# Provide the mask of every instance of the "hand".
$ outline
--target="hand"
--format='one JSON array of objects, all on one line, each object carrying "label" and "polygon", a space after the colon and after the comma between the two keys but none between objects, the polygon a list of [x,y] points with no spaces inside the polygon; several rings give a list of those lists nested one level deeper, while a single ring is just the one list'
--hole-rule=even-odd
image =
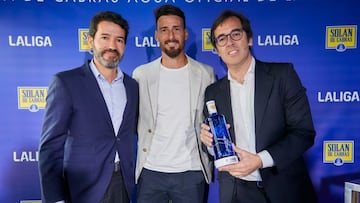
[{"label": "hand", "polygon": [[200,139],[206,146],[210,147],[214,146],[212,144],[213,141],[213,137],[212,133],[209,132],[210,128],[209,126],[203,123],[202,125],[201,123]]},{"label": "hand", "polygon": [[219,168],[219,171],[228,171],[232,176],[239,177],[237,178],[246,176],[250,174],[256,170],[262,167],[262,162],[260,158],[257,154],[253,154],[239,148],[234,145],[233,146],[233,147],[235,151],[240,158],[240,160],[238,163],[225,166]]},{"label": "hand", "polygon": [[[200,139],[206,146],[211,147],[213,146],[213,135],[210,131],[210,127],[207,125],[203,123],[202,125],[201,123]],[[230,124],[226,124],[227,129],[231,128],[230,127]]]}]

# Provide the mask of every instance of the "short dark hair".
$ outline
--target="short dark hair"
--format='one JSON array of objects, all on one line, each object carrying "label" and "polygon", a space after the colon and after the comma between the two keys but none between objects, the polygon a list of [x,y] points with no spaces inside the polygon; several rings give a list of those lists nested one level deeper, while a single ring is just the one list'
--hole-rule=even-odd
[{"label": "short dark hair", "polygon": [[218,26],[226,20],[232,17],[235,17],[239,19],[242,25],[242,29],[244,30],[246,34],[249,39],[253,37],[253,33],[251,28],[249,19],[244,15],[231,10],[225,10],[216,18],[212,25],[210,33],[210,39],[213,46],[214,47],[216,47],[216,41],[214,31]]},{"label": "short dark hair", "polygon": [[103,21],[107,21],[112,22],[120,26],[125,32],[125,43],[126,43],[129,30],[129,26],[127,20],[124,19],[120,14],[110,11],[104,11],[96,14],[91,20],[89,30],[89,36],[94,37],[96,33],[98,28],[98,24]]},{"label": "short dark hair", "polygon": [[154,14],[156,22],[156,27],[157,25],[158,20],[161,16],[170,15],[174,15],[180,17],[183,21],[183,25],[185,29],[186,26],[185,15],[183,11],[179,8],[175,6],[167,4],[166,4],[164,5],[163,5],[154,10]]}]

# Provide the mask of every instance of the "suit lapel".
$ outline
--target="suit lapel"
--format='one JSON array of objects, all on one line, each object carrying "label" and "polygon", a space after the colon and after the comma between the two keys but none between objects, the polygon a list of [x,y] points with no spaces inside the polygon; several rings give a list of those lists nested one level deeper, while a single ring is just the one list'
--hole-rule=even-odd
[{"label": "suit lapel", "polygon": [[101,90],[94,75],[89,66],[89,62],[87,62],[83,67],[84,78],[84,82],[86,86],[86,89],[83,89],[91,96],[89,97],[95,99],[92,101],[94,104],[94,111],[101,111],[110,127],[113,129],[113,125],[112,124],[110,115],[108,111],[106,103],[101,92]]},{"label": "suit lapel", "polygon": [[195,114],[197,113],[193,111],[194,108],[195,110],[199,101],[198,100],[200,97],[200,88],[202,88],[201,81],[202,80],[201,73],[197,68],[195,65],[194,67],[192,63],[191,65],[191,61],[189,59],[189,67],[190,91],[190,114],[192,123],[195,119]]},{"label": "suit lapel", "polygon": [[268,74],[269,68],[266,64],[262,63],[263,62],[256,61],[255,76],[255,97],[254,101],[255,113],[255,131],[256,137],[259,137],[259,130],[260,130],[263,119],[264,113],[268,103],[268,99],[272,89],[274,78]]},{"label": "suit lapel", "polygon": [[149,95],[148,95],[152,111],[153,119],[155,125],[156,121],[157,112],[158,96],[159,84],[160,66],[160,59],[158,64],[148,69],[147,73],[148,75],[146,83],[147,82],[148,91]]},{"label": "suit lapel", "polygon": [[235,143],[235,136],[233,119],[232,108],[230,90],[230,83],[226,75],[221,81],[219,95],[221,97],[219,97],[216,102],[219,103],[215,105],[217,106],[219,113],[220,113],[224,115],[226,119],[226,122],[231,125],[230,129],[229,129],[232,141]]},{"label": "suit lapel", "polygon": [[[127,99],[123,115],[123,118],[130,118],[128,114],[130,113],[129,111],[133,109],[132,106],[138,104],[138,102],[133,100],[134,96],[133,97],[134,92],[134,89],[132,85],[131,87],[129,80],[131,80],[129,76],[125,73],[124,72],[124,77],[123,81],[126,93],[126,97]],[[120,136],[120,133],[119,133],[123,127],[123,125],[127,125],[126,121],[127,120],[123,119],[123,122],[121,122],[121,124],[117,133],[118,136]]]}]

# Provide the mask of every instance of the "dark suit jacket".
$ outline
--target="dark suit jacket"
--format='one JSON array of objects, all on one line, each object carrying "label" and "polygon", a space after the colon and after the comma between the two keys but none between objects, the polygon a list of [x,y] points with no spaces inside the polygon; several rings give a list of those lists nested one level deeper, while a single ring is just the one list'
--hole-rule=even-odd
[{"label": "dark suit jacket", "polygon": [[[256,152],[267,150],[274,160],[275,166],[270,168],[261,169],[260,172],[264,183],[264,187],[267,194],[272,203],[306,203],[316,202],[316,195],[303,158],[304,152],[314,144],[315,133],[309,103],[306,95],[306,91],[293,67],[291,63],[266,63],[256,60],[255,71],[255,96],[254,100],[255,118]],[[224,115],[231,126],[234,126],[232,113],[230,93],[230,83],[226,76],[207,88],[205,94],[205,101],[211,100],[215,100],[218,112]],[[231,198],[234,184],[234,178],[228,172],[219,172],[218,176],[220,187],[220,197],[223,203],[231,202]],[[229,129],[233,142],[235,142],[234,127]],[[204,109],[205,114],[208,112]]]},{"label": "dark suit jacket", "polygon": [[39,150],[39,165],[43,202],[53,203],[60,200],[66,200],[66,202],[79,203],[99,202],[106,190],[114,170],[114,161],[116,150],[119,152],[121,168],[127,192],[131,199],[135,183],[135,156],[136,132],[138,108],[138,85],[136,81],[124,73],[124,83],[127,97],[127,101],[121,125],[116,137],[108,110],[100,89],[88,63],[81,67],[71,70],[62,72],[55,75],[49,87]]}]

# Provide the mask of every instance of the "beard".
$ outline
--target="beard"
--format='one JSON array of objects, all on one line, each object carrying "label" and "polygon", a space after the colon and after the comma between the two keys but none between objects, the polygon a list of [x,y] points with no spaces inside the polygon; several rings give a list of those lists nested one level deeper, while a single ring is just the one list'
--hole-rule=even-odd
[{"label": "beard", "polygon": [[[165,54],[171,58],[175,58],[180,55],[180,54],[182,51],[183,50],[181,46],[179,48],[175,49],[176,48],[172,48],[168,49],[164,47],[166,46],[162,46],[163,47],[162,50]],[[165,45],[168,43],[173,42],[177,43],[178,45],[179,43],[179,41],[177,40],[167,40],[169,41],[165,41]]]},{"label": "beard", "polygon": [[168,49],[164,48],[163,50],[165,54],[171,58],[175,58],[180,55],[180,54],[182,51],[180,48],[176,49]]},{"label": "beard", "polygon": [[[114,69],[118,67],[118,65],[122,59],[123,57],[117,50],[113,49],[107,49],[102,51],[98,51],[94,46],[93,51],[94,57],[98,60],[100,64],[107,68],[112,69]],[[104,58],[104,54],[107,52],[111,52],[116,54],[115,58],[114,56],[110,57],[107,59]]]}]

